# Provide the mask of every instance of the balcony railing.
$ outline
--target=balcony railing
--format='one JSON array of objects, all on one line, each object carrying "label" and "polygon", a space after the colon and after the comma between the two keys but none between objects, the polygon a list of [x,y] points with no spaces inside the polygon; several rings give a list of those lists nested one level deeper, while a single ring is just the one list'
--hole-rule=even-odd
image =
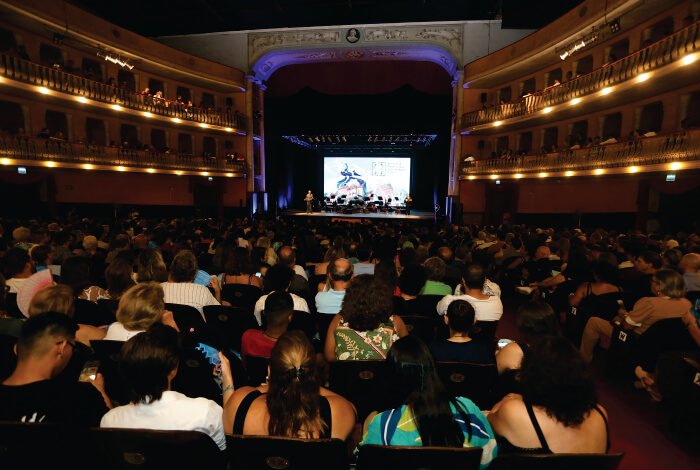
[{"label": "balcony railing", "polygon": [[53,139],[44,139],[25,136],[0,136],[0,156],[5,158],[43,162],[123,166],[133,168],[149,168],[170,170],[199,171],[246,174],[245,163],[222,159],[197,157],[190,155],[151,152],[76,143]]},{"label": "balcony railing", "polygon": [[474,111],[463,114],[461,120],[461,128],[466,128],[525,115],[598,91],[604,88],[630,79],[673,62],[686,55],[700,50],[700,21],[695,23],[645,48],[631,54],[617,61],[597,69],[592,72],[558,85],[547,88],[525,97],[491,108]]},{"label": "balcony railing", "polygon": [[7,78],[20,81],[41,87],[79,96],[106,103],[117,104],[127,108],[178,119],[243,130],[247,127],[245,116],[234,114],[222,113],[161,98],[148,94],[144,94],[81,77],[56,68],[43,66],[39,64],[10,55],[0,54],[0,74]]},{"label": "balcony railing", "polygon": [[542,155],[485,160],[469,162],[462,162],[461,175],[476,175],[514,173],[529,173],[575,171],[622,167],[650,165],[685,161],[700,160],[700,128],[666,135],[645,138],[624,142]]}]

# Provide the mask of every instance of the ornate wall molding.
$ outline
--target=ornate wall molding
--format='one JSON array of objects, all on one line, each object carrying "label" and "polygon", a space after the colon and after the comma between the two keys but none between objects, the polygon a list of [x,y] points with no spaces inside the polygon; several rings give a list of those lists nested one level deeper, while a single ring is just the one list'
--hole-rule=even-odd
[{"label": "ornate wall molding", "polygon": [[463,42],[463,24],[428,26],[424,25],[412,26],[376,26],[294,31],[279,31],[260,33],[249,33],[248,38],[248,53],[250,67],[257,80],[267,80],[274,71],[285,65],[308,63],[365,60],[409,60],[433,62],[441,66],[453,77],[461,67],[458,58],[462,58]]}]

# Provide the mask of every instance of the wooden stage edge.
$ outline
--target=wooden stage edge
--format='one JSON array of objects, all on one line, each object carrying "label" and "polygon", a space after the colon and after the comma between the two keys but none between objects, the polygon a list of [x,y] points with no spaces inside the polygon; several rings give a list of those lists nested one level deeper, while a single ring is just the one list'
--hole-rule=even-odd
[{"label": "wooden stage edge", "polygon": [[414,221],[423,220],[435,220],[435,213],[428,211],[418,211],[412,210],[411,215],[390,213],[359,213],[347,214],[332,212],[314,212],[308,215],[305,211],[295,210],[282,210],[279,214],[283,216],[303,217],[312,218],[328,218],[336,220],[352,220],[359,221],[363,219],[382,220],[410,220]]}]

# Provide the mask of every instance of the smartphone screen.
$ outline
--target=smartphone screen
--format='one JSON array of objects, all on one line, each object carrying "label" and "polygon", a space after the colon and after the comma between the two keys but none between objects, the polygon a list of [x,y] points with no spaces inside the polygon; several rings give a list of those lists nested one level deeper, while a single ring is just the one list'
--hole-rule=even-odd
[{"label": "smartphone screen", "polygon": [[257,272],[255,275],[258,277],[261,277],[261,272]]},{"label": "smartphone screen", "polygon": [[94,380],[97,374],[99,367],[99,361],[87,361],[81,371],[79,378],[79,382],[87,382],[91,380]]},{"label": "smartphone screen", "polygon": [[498,345],[499,349],[501,349],[505,347],[508,344],[512,343],[513,341],[509,339],[499,339],[498,341]]}]

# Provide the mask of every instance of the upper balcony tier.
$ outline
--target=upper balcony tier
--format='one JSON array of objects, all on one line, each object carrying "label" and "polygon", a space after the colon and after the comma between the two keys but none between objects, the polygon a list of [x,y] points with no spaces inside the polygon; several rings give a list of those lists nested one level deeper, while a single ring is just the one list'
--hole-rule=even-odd
[{"label": "upper balcony tier", "polygon": [[[649,78],[648,72],[663,69],[675,63],[688,65],[697,59],[696,54],[700,49],[700,21],[695,23],[649,46],[612,63],[603,66],[590,73],[495,107],[469,112],[462,115],[461,120],[462,133],[470,133],[516,122],[521,122],[526,125],[534,125],[536,120],[551,111],[555,106],[565,104],[578,104],[586,97],[600,92],[607,96],[610,87],[631,84],[633,79],[643,81]],[[689,72],[685,74],[675,74],[674,80],[655,80],[654,90],[656,94],[667,88],[697,82],[697,75]],[[567,108],[568,114],[575,112],[589,112],[594,109],[583,102],[578,108]],[[618,104],[609,99],[604,103],[599,100],[598,107]],[[635,97],[628,93],[626,99]],[[640,90],[641,96],[648,95]]]},{"label": "upper balcony tier", "polygon": [[206,158],[187,155],[141,151],[123,148],[98,146],[53,139],[44,139],[25,136],[0,136],[0,161],[1,165],[40,166],[55,168],[77,168],[116,171],[138,171],[151,173],[190,174],[207,176],[212,175],[235,177],[244,177],[246,173],[245,163],[228,159]]},{"label": "upper balcony tier", "polygon": [[628,173],[675,170],[695,168],[700,168],[700,128],[671,134],[638,139],[629,141],[542,155],[463,162],[459,179],[492,179],[532,177],[587,175],[600,175],[606,173]]},{"label": "upper balcony tier", "polygon": [[189,121],[201,125],[218,127],[222,130],[245,134],[246,120],[244,115],[223,113],[157,97],[136,92],[80,77],[56,68],[48,67],[7,54],[0,54],[0,77],[75,96],[80,99],[91,100],[147,113],[146,116],[155,115],[171,118],[177,121]]}]

